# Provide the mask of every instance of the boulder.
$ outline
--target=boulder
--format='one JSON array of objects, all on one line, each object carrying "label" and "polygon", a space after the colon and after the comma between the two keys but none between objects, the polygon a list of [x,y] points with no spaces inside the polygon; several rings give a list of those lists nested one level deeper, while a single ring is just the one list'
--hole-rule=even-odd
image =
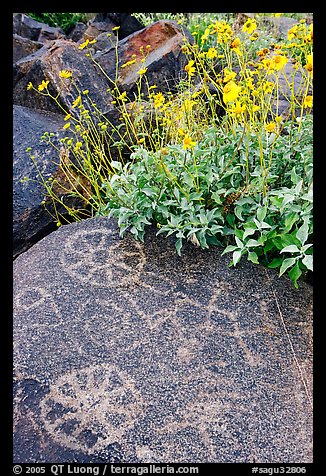
[{"label": "boulder", "polygon": [[127,13],[98,13],[88,22],[88,26],[83,36],[84,40],[88,38],[89,39],[93,39],[102,33],[112,33],[115,35],[117,34],[116,30],[111,29],[115,27],[119,27],[118,35],[120,40],[145,27],[136,18],[131,15]]},{"label": "boulder", "polygon": [[[54,214],[53,204],[51,199],[45,197],[46,190],[42,182],[42,176],[44,180],[53,179],[53,186],[60,191],[65,203],[73,208],[84,205],[80,200],[69,196],[67,191],[62,189],[62,185],[68,186],[64,182],[64,178],[59,174],[58,164],[60,160],[57,150],[52,146],[41,141],[41,137],[44,132],[56,134],[53,138],[54,145],[59,148],[61,144],[58,139],[68,134],[62,132],[63,116],[45,111],[39,111],[20,106],[13,106],[13,257],[15,258],[47,234],[57,228],[50,213]],[[57,204],[57,210],[68,217],[67,213],[63,206]],[[34,156],[35,164],[26,151],[28,147],[32,149],[30,153]]]},{"label": "boulder", "polygon": [[297,290],[286,276],[279,278],[276,271],[242,261],[234,269],[228,266],[230,258],[217,247],[203,251],[187,242],[180,257],[176,253],[173,240],[157,235],[154,227],[148,230],[143,244],[130,237],[120,238],[115,221],[103,216],[64,226],[47,236],[16,259],[13,264],[14,412],[13,463],[87,463],[107,462],[120,463],[283,463],[288,460],[292,464],[311,463],[313,458],[312,395],[312,288],[304,282]]},{"label": "boulder", "polygon": [[73,79],[80,91],[89,90],[89,97],[104,114],[114,109],[111,103],[112,97],[107,91],[109,83],[105,77],[79,47],[76,43],[70,40],[58,39],[49,44],[44,46],[35,53],[16,62],[14,66],[13,83],[13,100],[14,104],[61,113],[62,109],[55,101],[46,96],[38,94],[34,91],[28,91],[27,86],[30,81],[36,87],[45,79],[50,81],[49,90],[56,97],[60,91],[59,101],[62,107],[68,112],[75,112],[72,107],[74,100],[78,97],[78,92],[70,80],[62,80],[59,75],[61,70],[70,70],[73,74]]},{"label": "boulder", "polygon": [[77,22],[75,25],[67,35],[67,39],[71,39],[73,41],[78,42],[83,36],[87,28],[87,26],[85,23],[81,22]]},{"label": "boulder", "polygon": [[13,64],[22,58],[26,57],[40,49],[43,45],[43,43],[36,41],[34,41],[16,34],[13,34]]},{"label": "boulder", "polygon": [[[133,100],[138,91],[136,82],[139,77],[138,71],[141,69],[147,69],[146,74],[147,79],[146,84],[144,80],[141,89],[145,96],[147,92],[147,80],[149,86],[156,84],[157,88],[156,91],[167,92],[167,91],[176,92],[176,85],[180,79],[186,75],[184,67],[188,61],[186,57],[181,50],[185,38],[190,42],[194,41],[188,30],[180,26],[177,22],[168,20],[160,20],[141,30],[134,33],[119,41],[117,52],[114,45],[94,55],[95,60],[100,64],[106,73],[111,79],[115,78],[116,71],[117,55],[118,57],[118,84],[120,91],[126,91],[129,97]],[[126,67],[122,66],[135,58],[136,62]],[[145,61],[141,61],[145,55]]]},{"label": "boulder", "polygon": [[52,40],[66,37],[62,29],[58,27],[52,27],[44,23],[35,20],[29,16],[23,13],[17,13],[13,15],[13,33],[29,39],[35,41],[39,41],[44,42],[47,40]]}]

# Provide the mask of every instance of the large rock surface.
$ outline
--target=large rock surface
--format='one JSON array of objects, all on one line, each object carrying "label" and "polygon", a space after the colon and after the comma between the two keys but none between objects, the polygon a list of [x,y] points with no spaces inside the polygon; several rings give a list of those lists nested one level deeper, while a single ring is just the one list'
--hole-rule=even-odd
[{"label": "large rock surface", "polygon": [[[57,153],[53,147],[41,142],[41,137],[44,132],[56,133],[62,129],[63,116],[43,111],[37,111],[20,106],[13,106],[13,256],[15,257],[55,228],[52,218],[42,204],[45,193],[45,189],[40,180],[36,166],[26,152],[27,147],[31,147],[37,166],[44,179],[51,177],[57,169]],[[25,176],[30,180],[22,182]]]},{"label": "large rock surface", "polygon": [[[116,75],[116,66],[118,66],[118,77],[117,84],[121,91],[126,91],[130,98],[134,99],[134,94],[138,97],[138,85],[135,84],[139,78],[139,70],[146,69],[146,83],[144,80],[141,86],[141,90],[145,96],[148,92],[148,86],[157,85],[156,92],[161,91],[167,92],[168,91],[176,92],[176,86],[182,77],[186,76],[184,67],[188,61],[186,55],[182,53],[181,48],[184,43],[184,39],[191,43],[194,41],[192,36],[186,28],[180,26],[177,22],[168,20],[160,20],[134,33],[119,41],[117,51],[115,46],[111,46],[95,54],[94,57],[104,70],[109,77],[113,80]],[[131,61],[136,62],[125,67],[122,66]]]},{"label": "large rock surface", "polygon": [[[16,62],[13,69],[13,102],[18,105],[55,112],[62,113],[60,106],[52,99],[46,96],[27,90],[27,86],[30,81],[36,87],[45,79],[50,81],[49,90],[53,96],[59,96],[58,101],[67,112],[76,113],[73,104],[79,93],[78,91],[89,90],[89,96],[102,113],[107,113],[115,108],[111,105],[112,97],[107,91],[109,83],[105,77],[79,47],[76,43],[70,40],[59,39],[48,43],[36,52]],[[60,70],[70,70],[73,74],[73,82],[60,78]]]},{"label": "large rock surface", "polygon": [[115,223],[103,216],[64,226],[46,237],[14,261],[14,462],[59,462],[186,463],[215,462],[300,463],[312,461],[312,288],[304,282],[297,291],[286,277],[278,278],[276,272],[244,261],[235,268],[228,268],[229,259],[216,248],[204,251],[187,244],[181,257],[176,254],[173,242],[163,237],[155,237],[155,230],[149,230],[143,245],[129,237],[120,239]]}]

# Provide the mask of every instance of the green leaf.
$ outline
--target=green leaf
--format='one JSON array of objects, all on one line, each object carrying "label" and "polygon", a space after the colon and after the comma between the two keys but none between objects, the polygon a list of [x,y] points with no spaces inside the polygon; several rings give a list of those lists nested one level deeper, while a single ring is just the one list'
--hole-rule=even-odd
[{"label": "green leaf", "polygon": [[234,245],[228,245],[223,251],[221,254],[221,256],[225,254],[226,253],[234,251],[234,250],[238,249],[238,247]]},{"label": "green leaf", "polygon": [[260,223],[261,222],[263,221],[265,217],[267,212],[267,208],[265,206],[263,207],[258,208],[257,213],[257,217]]},{"label": "green leaf", "polygon": [[280,266],[283,261],[283,258],[279,257],[275,258],[274,258],[270,264],[268,264],[268,268],[276,268]]},{"label": "green leaf", "polygon": [[249,252],[248,255],[248,260],[256,264],[260,263],[259,262],[257,254],[254,252]]},{"label": "green leaf", "polygon": [[302,246],[305,243],[308,237],[309,225],[307,221],[305,221],[303,225],[299,228],[296,234],[297,239],[301,242]]},{"label": "green leaf", "polygon": [[178,238],[175,243],[176,250],[179,256],[181,256],[182,240],[182,238]]},{"label": "green leaf", "polygon": [[313,271],[313,256],[311,255],[305,255],[306,256],[302,259],[302,263],[310,270]]},{"label": "green leaf", "polygon": [[237,250],[233,252],[233,265],[236,266],[236,265],[239,261],[241,257],[242,251],[243,250]]},{"label": "green leaf", "polygon": [[300,252],[299,248],[295,245],[289,245],[287,246],[280,251],[280,253],[287,252],[292,253],[296,253]]},{"label": "green leaf", "polygon": [[235,235],[235,240],[238,246],[238,248],[242,249],[244,246],[243,242],[236,236]]},{"label": "green leaf", "polygon": [[293,268],[288,273],[290,278],[293,282],[295,287],[298,288],[298,286],[297,281],[302,274],[302,272],[299,266],[299,262],[297,260],[297,262]]},{"label": "green leaf", "polygon": [[260,244],[257,240],[251,239],[250,238],[246,244],[246,247],[255,247],[260,246]]},{"label": "green leaf", "polygon": [[279,276],[283,275],[286,270],[290,267],[294,265],[296,261],[296,258],[286,258],[282,263],[280,270]]},{"label": "green leaf", "polygon": [[244,239],[248,236],[249,236],[255,233],[256,231],[256,229],[250,228],[246,228],[243,235],[243,239]]}]

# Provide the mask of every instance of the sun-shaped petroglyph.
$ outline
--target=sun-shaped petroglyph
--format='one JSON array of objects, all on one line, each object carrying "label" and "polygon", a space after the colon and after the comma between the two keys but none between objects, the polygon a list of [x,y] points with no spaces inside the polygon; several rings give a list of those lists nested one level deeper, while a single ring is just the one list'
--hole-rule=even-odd
[{"label": "sun-shaped petroglyph", "polygon": [[124,371],[113,365],[105,364],[91,366],[62,375],[51,385],[49,394],[40,402],[41,418],[46,430],[56,442],[72,449],[81,450],[90,454],[103,449],[108,445],[116,442],[120,442],[125,432],[133,427],[135,423],[144,413],[146,406],[141,394],[131,377]]}]

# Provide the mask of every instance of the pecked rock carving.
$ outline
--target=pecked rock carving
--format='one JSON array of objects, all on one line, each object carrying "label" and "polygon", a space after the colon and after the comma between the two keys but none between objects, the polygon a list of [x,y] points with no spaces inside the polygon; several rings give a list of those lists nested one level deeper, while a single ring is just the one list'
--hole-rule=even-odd
[{"label": "pecked rock carving", "polygon": [[[312,383],[312,289],[305,283],[296,291],[288,280],[280,278],[272,271],[246,263],[240,264],[236,270],[228,267],[228,260],[217,248],[204,251],[187,244],[181,258],[175,252],[173,241],[155,235],[155,230],[149,230],[143,245],[130,237],[120,238],[115,222],[104,217],[98,217],[62,227],[17,257],[14,263],[14,365],[15,369],[14,416],[14,462],[91,462],[157,463],[210,462],[312,462],[312,414],[311,405]],[[287,328],[288,336],[281,321],[278,305]]]}]

